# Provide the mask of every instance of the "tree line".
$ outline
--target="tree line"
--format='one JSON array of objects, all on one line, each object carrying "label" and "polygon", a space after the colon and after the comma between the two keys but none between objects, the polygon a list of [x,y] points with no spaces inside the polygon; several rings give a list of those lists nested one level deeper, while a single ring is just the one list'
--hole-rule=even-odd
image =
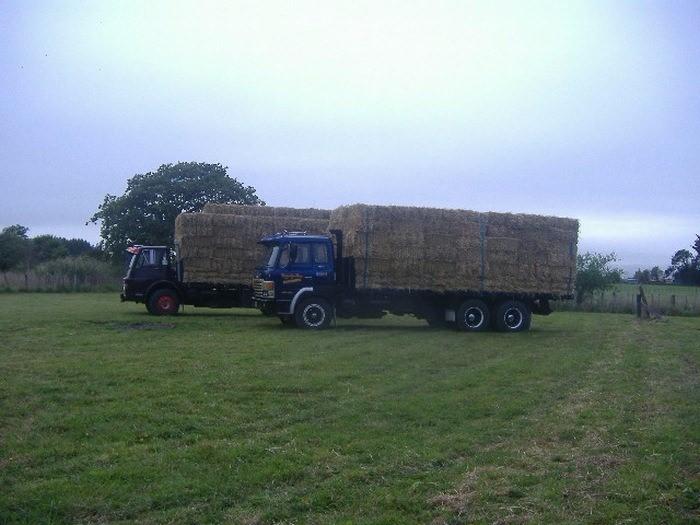
[{"label": "tree line", "polygon": [[662,270],[658,265],[650,269],[638,269],[634,275],[634,280],[641,284],[647,284],[671,281],[676,284],[700,286],[700,235],[696,235],[696,239],[691,247],[692,252],[687,249],[681,249],[675,252],[671,259],[671,263],[666,270]]},{"label": "tree line", "polygon": [[86,256],[98,258],[102,256],[101,250],[84,239],[60,237],[48,234],[36,236],[32,238],[28,237],[29,228],[22,225],[16,224],[3,228],[0,234],[0,271],[5,272],[15,269],[24,269],[33,267],[51,260],[67,257],[77,257]]}]

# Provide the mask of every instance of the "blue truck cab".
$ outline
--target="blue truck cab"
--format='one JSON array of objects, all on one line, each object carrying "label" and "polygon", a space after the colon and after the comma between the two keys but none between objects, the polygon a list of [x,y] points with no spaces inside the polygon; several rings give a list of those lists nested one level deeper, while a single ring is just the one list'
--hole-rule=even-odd
[{"label": "blue truck cab", "polygon": [[285,232],[265,237],[259,241],[266,248],[264,257],[256,271],[253,284],[255,306],[268,315],[278,315],[284,324],[295,324],[306,328],[317,329],[328,327],[334,316],[334,303],[340,289],[336,274],[336,263],[334,247],[331,237],[326,235],[310,235],[303,232]]}]

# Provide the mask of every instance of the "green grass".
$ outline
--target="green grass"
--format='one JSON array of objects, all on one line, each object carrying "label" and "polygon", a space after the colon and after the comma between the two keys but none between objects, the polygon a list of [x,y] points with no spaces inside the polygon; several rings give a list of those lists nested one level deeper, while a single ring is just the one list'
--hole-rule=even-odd
[{"label": "green grass", "polygon": [[639,322],[627,315],[564,312],[534,319],[532,332],[519,334],[464,334],[430,329],[418,320],[396,317],[378,321],[345,321],[323,334],[285,328],[253,311],[191,309],[175,319],[149,318],[141,305],[120,304],[114,294],[3,294],[0,303],[0,523],[52,523],[80,522],[201,523],[685,523],[699,521],[700,479],[700,320],[680,317],[660,322]]}]

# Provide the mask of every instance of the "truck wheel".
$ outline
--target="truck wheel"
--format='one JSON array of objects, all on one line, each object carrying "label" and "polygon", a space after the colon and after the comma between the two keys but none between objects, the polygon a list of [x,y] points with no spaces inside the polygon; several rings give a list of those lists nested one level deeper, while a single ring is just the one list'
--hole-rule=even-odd
[{"label": "truck wheel", "polygon": [[175,291],[168,289],[162,289],[154,292],[150,297],[148,301],[148,311],[154,315],[176,315],[178,312],[180,303],[177,295]]},{"label": "truck wheel", "polygon": [[488,306],[484,301],[477,299],[471,299],[462,303],[456,313],[456,323],[458,330],[475,332],[488,330],[490,327],[490,314]]},{"label": "truck wheel", "polygon": [[531,312],[529,307],[521,301],[513,300],[509,300],[500,303],[496,306],[495,313],[495,325],[498,330],[504,332],[516,332],[528,330],[531,322]]},{"label": "truck wheel", "polygon": [[328,327],[331,321],[332,315],[332,309],[329,303],[324,299],[316,297],[312,297],[301,302],[295,309],[294,318],[298,327],[306,329],[323,329]]}]

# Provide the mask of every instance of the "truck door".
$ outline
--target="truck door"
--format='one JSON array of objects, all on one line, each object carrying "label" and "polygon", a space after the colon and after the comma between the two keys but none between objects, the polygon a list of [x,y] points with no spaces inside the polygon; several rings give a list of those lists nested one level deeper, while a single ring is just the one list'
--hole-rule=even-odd
[{"label": "truck door", "polygon": [[312,262],[311,243],[305,242],[291,242],[281,247],[280,252],[278,266],[280,269],[281,290],[280,299],[290,302],[298,290],[305,287],[313,287],[313,269]]},{"label": "truck door", "polygon": [[311,242],[311,252],[313,260],[313,277],[314,285],[318,292],[323,293],[328,290],[328,286],[333,287],[335,283],[332,252],[330,242]]}]

